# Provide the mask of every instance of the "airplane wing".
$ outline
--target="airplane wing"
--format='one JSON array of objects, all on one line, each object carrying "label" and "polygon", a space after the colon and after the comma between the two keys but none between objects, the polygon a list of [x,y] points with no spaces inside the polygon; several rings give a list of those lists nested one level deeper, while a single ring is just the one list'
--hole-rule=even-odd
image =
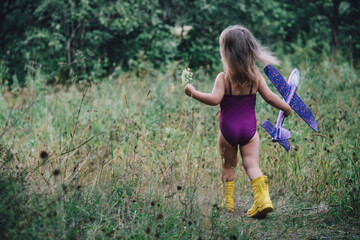
[{"label": "airplane wing", "polygon": [[[290,103],[290,105],[293,109],[313,130],[317,132],[318,130],[318,126],[316,121],[315,118],[310,110],[302,101],[299,96],[295,93]],[[290,92],[291,87],[289,85],[279,72],[278,72],[276,68],[271,65],[266,65],[263,70],[270,80],[272,82],[284,99],[287,99]]]},{"label": "airplane wing", "polygon": [[[276,127],[269,121],[267,120],[262,123],[262,127],[274,138],[276,134]],[[286,139],[287,140],[283,140],[277,141],[281,146],[285,148],[286,151],[289,151],[290,149],[290,142]]]},{"label": "airplane wing", "polygon": [[283,77],[278,71],[276,68],[271,65],[266,65],[263,69],[263,70],[267,76],[279,92],[285,100],[286,99],[287,99],[290,92],[291,88],[287,82]]},{"label": "airplane wing", "polygon": [[317,132],[318,130],[318,125],[315,119],[315,118],[310,110],[303,102],[297,94],[295,93],[289,105],[292,107],[292,108],[313,130]]}]

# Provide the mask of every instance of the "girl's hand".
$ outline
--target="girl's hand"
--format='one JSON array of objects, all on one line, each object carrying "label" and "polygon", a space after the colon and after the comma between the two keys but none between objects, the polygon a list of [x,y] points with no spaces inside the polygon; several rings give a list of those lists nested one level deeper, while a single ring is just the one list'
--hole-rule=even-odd
[{"label": "girl's hand", "polygon": [[285,118],[289,116],[291,113],[291,108],[289,105],[289,107],[285,112],[284,110],[284,114]]},{"label": "girl's hand", "polygon": [[193,93],[195,90],[194,86],[191,84],[187,84],[185,88],[185,94],[189,96],[190,98],[193,94]]}]

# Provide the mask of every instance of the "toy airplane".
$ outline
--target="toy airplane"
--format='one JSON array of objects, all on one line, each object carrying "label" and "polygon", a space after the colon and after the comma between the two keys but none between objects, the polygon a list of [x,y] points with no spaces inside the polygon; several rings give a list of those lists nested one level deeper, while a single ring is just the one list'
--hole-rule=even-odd
[{"label": "toy airplane", "polygon": [[[296,92],[299,82],[300,77],[298,69],[294,69],[291,74],[287,83],[279,72],[278,72],[276,68],[271,65],[266,65],[263,70],[267,76],[271,81],[277,89],[284,99],[292,108],[314,131],[318,132],[318,126],[316,121],[312,113],[306,105],[302,101]],[[288,130],[282,127],[284,120],[284,112],[280,110],[277,121],[275,126],[269,121],[263,121],[262,126],[272,137],[272,141],[277,142],[284,147],[286,151],[290,151],[290,145],[289,140],[291,137],[291,132]]]}]

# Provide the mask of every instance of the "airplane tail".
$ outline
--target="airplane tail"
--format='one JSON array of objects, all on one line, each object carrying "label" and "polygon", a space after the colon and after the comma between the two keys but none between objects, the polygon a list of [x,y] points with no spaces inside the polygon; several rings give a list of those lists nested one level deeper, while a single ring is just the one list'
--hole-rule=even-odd
[{"label": "airplane tail", "polygon": [[290,142],[287,140],[281,140],[277,142],[282,146],[283,148],[284,146],[284,149],[288,152],[290,149]]},{"label": "airplane tail", "polygon": [[276,133],[275,137],[273,137],[272,141],[275,142],[282,140],[286,140],[291,138],[291,132],[289,130],[282,127],[276,129]]},{"label": "airplane tail", "polygon": [[291,150],[290,149],[290,143],[288,139],[291,138],[291,134],[290,131],[284,128],[278,128],[278,129],[269,121],[267,120],[262,123],[262,127],[271,135],[273,139],[275,139],[277,138],[277,134],[280,134],[280,138],[279,138],[275,141],[277,142],[287,151]]}]

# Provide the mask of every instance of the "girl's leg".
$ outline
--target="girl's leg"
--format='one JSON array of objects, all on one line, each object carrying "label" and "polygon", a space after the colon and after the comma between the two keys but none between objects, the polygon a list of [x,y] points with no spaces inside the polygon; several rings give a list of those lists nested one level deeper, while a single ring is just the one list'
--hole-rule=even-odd
[{"label": "girl's leg", "polygon": [[233,168],[235,168],[237,164],[238,159],[237,158],[237,147],[232,146],[226,141],[221,132],[219,134],[218,143],[219,151],[221,156],[222,164],[222,173],[221,177],[222,183],[222,193],[223,195],[222,200],[221,207],[227,207],[225,208],[231,212],[235,211],[234,210],[234,202],[233,197],[234,187],[235,173]]},{"label": "girl's leg", "polygon": [[256,132],[253,138],[246,145],[240,146],[240,151],[244,168],[250,180],[252,180],[258,177],[263,175],[263,174],[260,169],[259,164],[259,152],[260,140],[257,132]]},{"label": "girl's leg", "polygon": [[257,132],[247,145],[245,145],[240,147],[241,154],[243,162],[243,165],[248,176],[250,178],[254,196],[254,202],[251,208],[247,212],[247,217],[265,217],[269,212],[273,211],[273,206],[269,195],[268,182],[267,177],[263,175],[259,167],[259,148],[260,142],[259,137]]},{"label": "girl's leg", "polygon": [[218,146],[222,162],[222,171],[221,180],[224,182],[230,181],[234,181],[235,177],[235,173],[233,167],[234,169],[237,165],[238,160],[237,153],[237,147],[230,144],[229,144],[223,136],[221,132],[219,132],[218,142]]}]

